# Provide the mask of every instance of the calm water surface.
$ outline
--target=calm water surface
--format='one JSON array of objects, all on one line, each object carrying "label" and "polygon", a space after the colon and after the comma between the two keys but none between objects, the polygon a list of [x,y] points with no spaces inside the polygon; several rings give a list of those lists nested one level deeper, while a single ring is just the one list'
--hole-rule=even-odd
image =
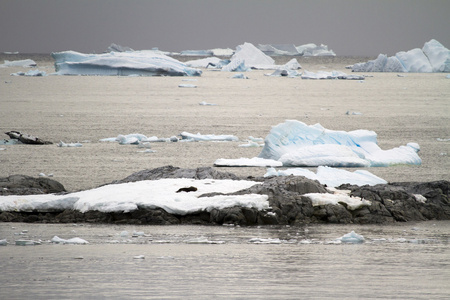
[{"label": "calm water surface", "polygon": [[[6,238],[9,244],[0,248],[0,299],[212,299],[447,299],[450,294],[450,221],[437,221],[380,226],[368,225],[311,225],[300,227],[233,227],[177,226],[126,226],[78,224],[62,225],[7,223],[0,223],[0,239]],[[340,244],[338,238],[353,230],[364,236],[365,242],[361,244]],[[90,243],[86,245],[71,245],[51,244],[50,239],[56,235],[64,239],[79,237]],[[41,240],[41,245],[31,246],[16,246],[14,241],[19,239]]]}]

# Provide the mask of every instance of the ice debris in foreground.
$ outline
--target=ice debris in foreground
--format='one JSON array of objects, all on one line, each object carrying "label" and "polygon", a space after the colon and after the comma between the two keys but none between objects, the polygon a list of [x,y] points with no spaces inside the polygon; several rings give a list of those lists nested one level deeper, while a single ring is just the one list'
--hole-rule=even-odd
[{"label": "ice debris in foreground", "polygon": [[277,160],[283,163],[283,166],[297,166],[308,167],[321,166],[344,167],[380,167],[398,164],[421,165],[421,160],[417,153],[420,149],[419,145],[415,143],[409,143],[405,146],[402,146],[388,150],[381,150],[377,144],[377,136],[375,132],[366,130],[358,130],[347,132],[330,130],[325,128],[319,124],[309,126],[302,122],[294,120],[289,120],[284,123],[279,124],[273,127],[268,135],[265,139],[265,144],[261,152],[258,157],[261,158]]},{"label": "ice debris in foreground", "polygon": [[433,39],[425,43],[422,49],[418,48],[413,49],[406,52],[404,51],[399,52],[394,56],[388,57],[384,54],[380,54],[376,59],[363,63],[358,63],[352,66],[352,70],[356,72],[436,72],[450,72],[450,50],[444,47],[441,43]]},{"label": "ice debris in foreground", "polygon": [[55,67],[56,75],[84,75],[123,76],[135,75],[148,76],[200,76],[202,71],[197,69],[191,68],[184,63],[156,51],[146,50],[148,51],[118,52],[113,52],[101,54],[85,54],[73,51],[68,51],[52,53],[52,56],[55,60]]},{"label": "ice debris in foreground", "polygon": [[15,73],[11,73],[10,76],[23,76],[34,77],[38,77],[47,76],[46,72],[45,71],[41,71],[36,69],[37,70],[30,70],[26,72],[24,72],[20,71]]},{"label": "ice debris in foreground", "polygon": [[57,237],[59,236],[54,236],[51,240],[52,243],[59,244],[88,244],[89,242],[85,240],[78,237],[73,238],[69,239],[64,239]]},{"label": "ice debris in foreground", "polygon": [[366,185],[386,184],[387,181],[365,170],[357,170],[353,172],[345,170],[333,168],[325,166],[319,166],[316,173],[304,168],[292,168],[278,171],[274,168],[269,168],[264,176],[264,177],[277,176],[287,176],[291,175],[298,176],[303,176],[310,179],[319,181],[320,183],[329,187],[336,187],[345,184],[349,184],[361,186]]},{"label": "ice debris in foreground", "polygon": [[[253,208],[260,210],[269,209],[268,195],[251,194],[237,195],[222,195],[206,197],[200,197],[200,195],[210,193],[231,193],[248,188],[259,183],[254,181],[236,180],[199,180],[182,178],[180,179],[170,179],[150,180],[118,184],[112,184],[89,190],[61,195],[51,194],[30,195],[20,196],[16,195],[6,196],[0,196],[0,211],[49,211],[76,210],[84,213],[88,211],[113,212],[128,212],[136,210],[140,207],[151,209],[161,208],[169,213],[179,215],[185,215],[202,211],[210,211],[214,209],[222,209],[235,206]],[[195,186],[198,190],[187,193],[176,193],[179,189],[187,186]]]},{"label": "ice debris in foreground", "polygon": [[354,243],[352,244],[364,243],[365,240],[363,236],[358,234],[353,231],[349,232],[351,233],[346,234],[340,238],[337,240],[339,240],[343,243]]}]

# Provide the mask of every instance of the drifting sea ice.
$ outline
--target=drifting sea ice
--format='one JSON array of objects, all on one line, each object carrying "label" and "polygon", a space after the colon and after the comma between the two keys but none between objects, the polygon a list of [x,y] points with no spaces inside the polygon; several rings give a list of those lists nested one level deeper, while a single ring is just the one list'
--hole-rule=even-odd
[{"label": "drifting sea ice", "polygon": [[386,184],[387,181],[365,170],[357,170],[353,172],[345,170],[333,168],[325,166],[319,166],[316,173],[304,168],[292,168],[278,171],[274,168],[269,168],[264,176],[264,177],[277,176],[287,176],[291,175],[298,176],[303,176],[310,179],[319,181],[320,183],[329,187],[336,187],[345,184],[349,184],[361,186],[366,185]]},{"label": "drifting sea ice", "polygon": [[417,153],[420,149],[419,145],[415,143],[409,143],[405,146],[402,146],[388,150],[381,150],[377,144],[377,136],[375,132],[366,130],[358,130],[347,132],[330,130],[323,127],[319,124],[309,126],[302,122],[294,120],[289,120],[284,123],[279,124],[273,127],[268,135],[265,139],[265,144],[261,152],[258,157],[268,159],[276,160],[282,162],[284,166],[296,166],[307,167],[322,166],[345,167],[379,167],[400,164],[421,165],[421,160]]},{"label": "drifting sea ice", "polygon": [[195,134],[190,133],[186,132],[183,132],[180,134],[183,140],[200,141],[238,141],[239,139],[238,137],[231,135],[216,135],[212,134],[208,135],[203,135],[199,133]]},{"label": "drifting sea ice", "polygon": [[0,66],[1,67],[32,67],[37,66],[36,62],[34,60],[28,59],[24,59],[26,60],[19,60],[11,61],[5,60],[3,65],[2,63]]},{"label": "drifting sea ice", "polygon": [[57,237],[59,236],[54,236],[51,240],[52,243],[59,244],[88,244],[89,242],[85,240],[78,237],[73,238],[69,239],[64,239]]}]

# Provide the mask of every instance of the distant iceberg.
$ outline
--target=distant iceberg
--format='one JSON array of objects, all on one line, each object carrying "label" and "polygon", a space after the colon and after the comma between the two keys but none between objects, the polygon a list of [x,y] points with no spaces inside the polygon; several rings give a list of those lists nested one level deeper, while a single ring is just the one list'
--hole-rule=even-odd
[{"label": "distant iceberg", "polygon": [[319,124],[309,126],[302,122],[294,120],[290,120],[273,127],[269,134],[265,139],[265,144],[261,152],[258,157],[268,159],[276,160],[282,162],[284,166],[304,166],[308,167],[319,166],[348,167],[380,167],[399,164],[420,165],[421,160],[417,153],[420,148],[418,144],[412,143],[388,150],[381,150],[377,144],[377,136],[375,132],[366,130],[358,130],[347,132],[330,130],[323,127]]},{"label": "distant iceberg", "polygon": [[306,70],[305,69],[301,75],[302,80],[303,79],[333,79],[354,80],[365,80],[365,77],[360,75],[349,75],[343,72],[339,71],[333,71],[329,72],[325,71],[320,71],[316,73],[311,72]]},{"label": "distant iceberg", "polygon": [[0,64],[0,67],[33,67],[37,66],[37,64],[34,60],[28,59],[24,59],[26,60],[18,60],[12,61],[6,60],[5,59],[4,64]]},{"label": "distant iceberg", "polygon": [[254,158],[250,158],[228,159],[218,159],[214,162],[214,166],[221,167],[242,167],[246,166],[251,167],[281,167],[282,163],[278,161],[270,159],[266,159],[255,157]]},{"label": "distant iceberg", "polygon": [[179,135],[181,135],[182,139],[186,140],[199,141],[238,141],[239,139],[238,137],[231,135],[216,135],[212,134],[208,135],[203,135],[199,133],[195,134],[190,133],[186,132],[183,132]]},{"label": "distant iceberg", "polygon": [[443,72],[450,72],[450,50],[446,48],[436,40],[433,39],[426,43],[425,43],[422,49],[416,48],[406,52],[404,51],[398,52],[395,56],[389,57],[385,54],[381,54],[374,60],[363,63],[358,63],[352,66],[352,70],[355,72],[415,72],[420,73]]},{"label": "distant iceberg", "polygon": [[259,44],[258,47],[264,54],[271,56],[278,56],[282,55],[287,56],[336,56],[333,50],[329,50],[327,45],[322,44],[318,46],[313,43],[303,45],[299,46],[295,46],[294,44]]},{"label": "distant iceberg", "polygon": [[[261,66],[263,67],[268,65],[273,66],[275,61],[270,57],[265,54],[251,43],[244,43],[244,44],[237,46],[235,54],[231,58],[230,64],[239,65],[245,64],[246,68],[257,68]],[[246,71],[244,70],[237,70],[240,71]]]},{"label": "distant iceberg", "polygon": [[126,52],[135,51],[131,48],[126,46],[123,46],[113,43],[108,47],[108,52]]},{"label": "distant iceberg", "polygon": [[92,75],[115,76],[127,76],[131,75],[150,76],[201,76],[202,70],[191,68],[179,61],[156,51],[147,50],[149,51],[119,52],[113,52],[102,54],[85,54],[72,51],[68,51],[52,53],[52,56],[55,60],[55,65],[56,75]]}]

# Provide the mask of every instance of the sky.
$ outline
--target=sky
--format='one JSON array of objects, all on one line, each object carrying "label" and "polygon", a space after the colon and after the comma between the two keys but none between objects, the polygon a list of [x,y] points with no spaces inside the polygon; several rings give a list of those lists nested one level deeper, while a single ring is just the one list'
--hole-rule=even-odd
[{"label": "sky", "polygon": [[22,53],[47,53],[70,50],[86,53],[102,53],[113,43],[139,50],[149,49],[156,47],[163,51],[202,50],[217,48],[234,48],[245,42],[260,44],[293,44],[297,46],[309,43],[325,44],[338,55],[376,56],[381,53],[389,55],[419,47],[434,38],[450,49],[450,0],[279,0],[275,1],[261,0],[64,0],[0,0],[0,52],[18,51]]}]

